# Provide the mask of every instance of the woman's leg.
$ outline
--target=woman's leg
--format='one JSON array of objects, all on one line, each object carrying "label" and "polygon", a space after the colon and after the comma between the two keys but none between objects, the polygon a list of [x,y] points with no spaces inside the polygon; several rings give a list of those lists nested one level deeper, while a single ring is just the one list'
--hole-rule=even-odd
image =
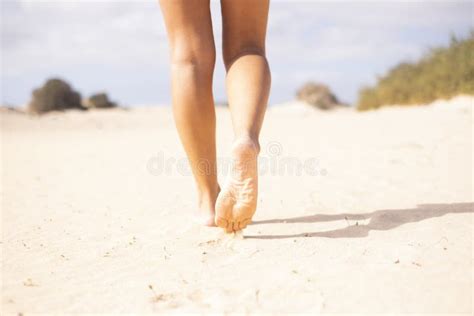
[{"label": "woman's leg", "polygon": [[224,60],[227,71],[226,84],[235,137],[232,152],[232,168],[231,173],[216,203],[216,224],[228,231],[236,231],[244,228],[250,221],[256,209],[257,203],[258,179],[257,158],[260,147],[259,142],[259,135],[265,112],[271,83],[269,66],[265,54],[265,41],[269,4],[269,0],[221,0],[223,23],[223,46]]},{"label": "woman's leg", "polygon": [[171,52],[171,75],[173,111],[178,132],[189,160],[197,186],[200,211],[206,225],[214,225],[214,207],[219,188],[217,181],[215,137],[215,117],[214,102],[212,92],[212,81],[215,62],[215,48],[213,35],[209,0],[160,0],[160,5],[163,13],[168,35]]}]

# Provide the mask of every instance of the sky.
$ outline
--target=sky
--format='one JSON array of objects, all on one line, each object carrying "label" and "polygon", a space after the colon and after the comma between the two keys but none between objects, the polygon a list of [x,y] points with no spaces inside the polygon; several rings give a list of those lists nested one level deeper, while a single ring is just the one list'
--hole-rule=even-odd
[{"label": "sky", "polygon": [[[66,80],[85,97],[95,92],[106,91],[111,99],[124,106],[170,104],[169,84],[168,45],[162,16],[156,0],[103,1],[81,0],[58,0],[54,1],[34,0],[1,0],[1,105],[23,105],[29,101],[33,89],[42,85],[47,78],[58,77]],[[270,104],[282,103],[294,99],[296,90],[307,81],[321,82],[328,85],[339,99],[348,103],[356,102],[359,88],[376,83],[377,77],[387,72],[390,68],[403,61],[415,61],[432,47],[449,44],[451,34],[464,38],[474,27],[474,1],[284,1],[272,0],[270,8],[267,38],[267,55],[272,73],[272,87]],[[221,22],[219,1],[211,1],[211,7],[217,54],[217,60],[214,81],[214,95],[217,102],[226,100],[224,79],[225,75],[221,54]]]}]

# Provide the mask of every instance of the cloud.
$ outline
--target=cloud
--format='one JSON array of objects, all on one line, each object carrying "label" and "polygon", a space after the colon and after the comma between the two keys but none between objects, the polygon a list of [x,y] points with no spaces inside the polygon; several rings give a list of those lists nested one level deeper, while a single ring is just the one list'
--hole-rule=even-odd
[{"label": "cloud", "polygon": [[[99,64],[118,65],[140,62],[141,64],[156,63],[156,60],[167,60],[167,45],[161,16],[156,3],[142,2],[91,2],[87,4],[77,1],[54,1],[50,2],[40,1],[25,1],[17,2],[11,1],[3,4],[2,23],[2,51],[5,62],[4,75],[20,75],[34,70],[43,69],[45,61],[54,61],[54,66]],[[47,62],[49,68],[52,63]]]}]

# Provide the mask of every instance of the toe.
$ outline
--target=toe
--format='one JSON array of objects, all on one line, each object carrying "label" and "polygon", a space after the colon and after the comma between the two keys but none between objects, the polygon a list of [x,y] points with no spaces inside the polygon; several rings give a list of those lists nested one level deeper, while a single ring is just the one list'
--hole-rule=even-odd
[{"label": "toe", "polygon": [[240,230],[239,224],[241,223],[237,221],[234,221],[233,224],[233,231],[235,232]]},{"label": "toe", "polygon": [[226,228],[225,227],[226,233],[231,233],[235,231],[233,227],[234,227],[234,223],[232,222],[230,222]]},{"label": "toe", "polygon": [[226,229],[228,227],[228,223],[229,224],[227,220],[221,217],[217,216],[215,220],[216,225],[219,227]]},{"label": "toe", "polygon": [[251,219],[245,219],[239,222],[239,229],[243,229],[247,227],[247,226],[251,221]]}]

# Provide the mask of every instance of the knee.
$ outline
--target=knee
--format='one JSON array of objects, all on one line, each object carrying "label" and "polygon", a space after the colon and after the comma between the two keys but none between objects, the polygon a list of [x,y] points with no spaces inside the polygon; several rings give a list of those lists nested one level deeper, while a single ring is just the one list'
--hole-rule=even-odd
[{"label": "knee", "polygon": [[205,71],[208,70],[213,70],[214,68],[216,56],[215,49],[213,45],[200,45],[192,46],[185,44],[177,44],[172,47],[171,52],[171,63],[173,67],[192,67],[193,69],[197,69]]},{"label": "knee", "polygon": [[226,69],[228,70],[234,62],[238,59],[243,56],[250,55],[255,55],[260,56],[266,59],[265,48],[260,45],[250,44],[248,45],[243,45],[239,47],[224,47],[223,52],[223,58]]}]

